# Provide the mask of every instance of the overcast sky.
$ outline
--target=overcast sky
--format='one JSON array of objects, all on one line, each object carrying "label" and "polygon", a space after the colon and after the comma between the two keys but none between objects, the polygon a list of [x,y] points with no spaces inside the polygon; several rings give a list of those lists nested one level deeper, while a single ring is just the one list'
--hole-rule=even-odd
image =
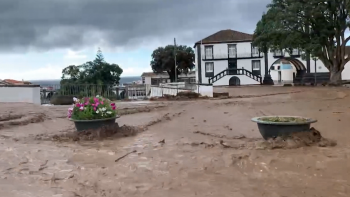
[{"label": "overcast sky", "polygon": [[111,63],[118,63],[125,71],[123,76],[132,76],[139,75],[144,71],[150,71],[150,55],[155,48],[172,43],[175,36],[178,43],[192,46],[195,42],[220,30],[231,29],[248,33],[253,33],[256,24],[265,10],[267,4],[272,0],[249,0],[245,1],[239,0],[0,0],[0,79],[8,78],[29,80],[34,79],[56,79],[61,77],[61,69],[71,64],[81,64],[94,58],[97,48],[101,47],[107,61]]}]

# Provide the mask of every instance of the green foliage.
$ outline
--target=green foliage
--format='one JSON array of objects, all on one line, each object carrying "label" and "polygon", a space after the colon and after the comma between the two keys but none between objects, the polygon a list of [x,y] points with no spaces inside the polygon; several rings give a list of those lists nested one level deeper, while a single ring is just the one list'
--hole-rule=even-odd
[{"label": "green foliage", "polygon": [[86,97],[76,101],[73,108],[68,109],[68,118],[70,118],[76,120],[88,120],[105,119],[109,118],[116,117],[117,112],[116,110],[115,103],[111,103],[111,101],[102,97],[97,96],[95,97]]},{"label": "green foliage", "polygon": [[98,50],[95,60],[87,62],[79,66],[71,65],[63,69],[62,72],[61,85],[70,84],[70,85],[75,84],[87,84],[104,85],[108,84],[109,85],[116,85],[119,83],[120,77],[123,71],[117,64],[110,64],[105,61],[101,50]]},{"label": "green foliage", "polygon": [[[175,62],[174,49],[175,49],[174,45],[169,45],[165,47],[160,47],[154,50],[152,54],[151,66],[154,73],[161,73],[166,71],[168,73],[171,80],[173,83],[175,80]],[[176,46],[176,53],[177,73],[178,75],[182,73],[183,73],[187,74],[190,70],[194,68],[194,64],[195,58],[194,52],[192,48],[182,45],[178,45],[180,46]]]},{"label": "green foliage", "polygon": [[299,1],[291,0],[272,0],[272,3],[268,5],[269,10],[265,13],[257,24],[254,34],[254,39],[253,44],[263,49],[284,49],[289,52],[294,48],[301,50],[308,54],[321,60],[331,73],[330,83],[338,83],[341,78],[340,74],[350,57],[345,56],[346,45],[350,38],[345,35],[345,31],[349,30],[349,18],[350,0],[303,0]]}]

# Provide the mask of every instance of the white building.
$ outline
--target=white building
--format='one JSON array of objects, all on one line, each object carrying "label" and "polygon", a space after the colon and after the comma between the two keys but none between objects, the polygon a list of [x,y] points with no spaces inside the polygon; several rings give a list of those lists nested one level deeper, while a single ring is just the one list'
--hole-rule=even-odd
[{"label": "white building", "polygon": [[[290,54],[285,51],[268,52],[268,64],[265,66],[264,54],[259,51],[259,49],[252,46],[253,35],[232,30],[222,30],[195,43],[196,69],[196,79],[197,83],[208,84],[213,84],[213,86],[241,85],[256,84],[262,84],[263,82],[265,73],[268,74],[271,66],[280,61],[283,60],[290,62],[295,68],[295,76],[292,78],[301,78],[306,73],[314,73],[316,68],[317,73],[328,75],[328,70],[320,60],[311,60],[309,63],[301,59],[301,52],[296,49]],[[350,63],[347,64],[343,73],[343,79],[350,79]]]},{"label": "white building", "polygon": [[[158,85],[162,83],[168,83],[171,81],[167,72],[159,73],[148,72],[144,72],[141,76],[142,80],[142,84],[153,85]],[[186,74],[182,73],[179,75],[178,76],[178,82],[195,83],[196,81],[195,71],[190,71],[190,72]]]},{"label": "white building", "polygon": [[274,82],[274,84],[284,84],[289,83],[287,84],[293,83],[293,79],[296,73],[296,69],[290,62],[281,60],[281,61],[274,64],[270,67],[270,73],[271,77]]}]

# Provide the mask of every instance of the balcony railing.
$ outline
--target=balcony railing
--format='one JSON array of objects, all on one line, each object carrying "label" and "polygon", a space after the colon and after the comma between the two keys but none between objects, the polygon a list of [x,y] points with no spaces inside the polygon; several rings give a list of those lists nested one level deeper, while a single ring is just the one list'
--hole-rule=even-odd
[{"label": "balcony railing", "polygon": [[231,54],[225,53],[215,53],[212,55],[206,56],[205,53],[202,53],[202,60],[215,60],[226,59],[233,58],[231,59],[240,58],[246,58],[259,57],[263,57],[263,55],[261,52],[260,54],[244,53]]}]

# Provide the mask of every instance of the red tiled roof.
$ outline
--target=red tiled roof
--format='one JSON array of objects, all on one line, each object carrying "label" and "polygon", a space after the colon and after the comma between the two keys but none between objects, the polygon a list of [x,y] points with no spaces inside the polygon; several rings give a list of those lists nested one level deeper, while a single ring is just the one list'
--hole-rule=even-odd
[{"label": "red tiled roof", "polygon": [[19,81],[11,79],[6,79],[2,80],[4,81],[11,84],[17,84],[21,83],[21,84],[24,82],[20,81]]},{"label": "red tiled roof", "polygon": [[240,41],[252,41],[253,39],[253,35],[229,29],[227,30],[222,30],[211,35],[195,43],[195,45],[202,43],[204,44],[217,43],[222,43]]}]

